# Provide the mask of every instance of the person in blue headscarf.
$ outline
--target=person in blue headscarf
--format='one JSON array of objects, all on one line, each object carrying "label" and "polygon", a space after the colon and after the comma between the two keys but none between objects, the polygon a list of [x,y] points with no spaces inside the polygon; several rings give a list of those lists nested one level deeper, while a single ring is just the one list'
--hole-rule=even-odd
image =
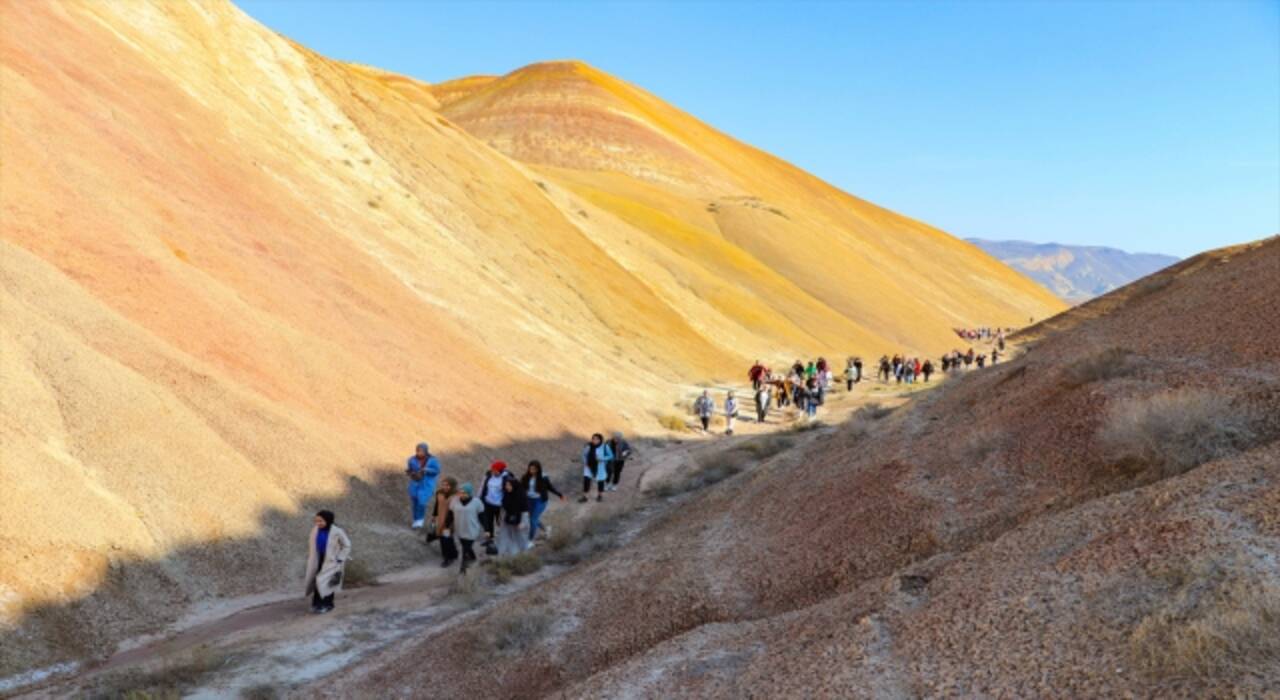
[{"label": "person in blue headscarf", "polygon": [[412,510],[412,529],[419,529],[424,526],[426,510],[426,506],[435,491],[436,481],[441,471],[440,461],[429,452],[429,445],[424,442],[417,445],[416,454],[407,460],[406,474],[409,476],[408,489]]}]

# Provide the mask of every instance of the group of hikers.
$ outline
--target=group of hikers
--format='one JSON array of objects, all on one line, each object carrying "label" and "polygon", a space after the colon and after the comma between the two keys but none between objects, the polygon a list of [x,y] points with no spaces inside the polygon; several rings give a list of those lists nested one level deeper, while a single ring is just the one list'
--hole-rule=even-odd
[{"label": "group of hikers", "polygon": [[1006,332],[1012,332],[1013,328],[1003,328],[979,327],[977,328],[958,328],[954,329],[958,336],[963,339],[972,341],[981,340],[998,340],[1003,342]]},{"label": "group of hikers", "polygon": [[[541,520],[553,496],[562,501],[566,500],[536,459],[528,462],[522,475],[516,476],[502,460],[493,461],[477,486],[471,482],[460,483],[454,476],[442,476],[442,465],[424,441],[405,464],[412,515],[411,529],[426,530],[427,543],[440,542],[441,568],[459,562],[463,575],[476,559],[475,544],[479,540],[487,555],[512,555],[528,550],[551,533]],[[797,360],[784,373],[776,374],[758,360],[749,369],[757,422],[764,423],[772,409],[793,405],[809,419],[814,419],[837,378],[825,357],[807,363]],[[341,589],[345,563],[350,559],[351,541],[328,509],[315,513],[306,572],[306,593],[312,598],[312,610],[320,614],[334,610],[334,594]],[[577,501],[587,503],[594,485],[597,501],[621,486],[622,471],[633,450],[620,432],[607,439],[597,432],[581,450],[582,492]],[[877,375],[881,382],[913,383],[921,379],[927,383],[936,369],[932,360],[897,355],[880,357]],[[964,354],[957,348],[941,357],[941,369],[944,373],[985,366],[988,354],[970,348]],[[1005,329],[956,329],[963,338],[994,339],[989,361],[994,365],[1005,347]],[[704,433],[709,431],[718,407],[706,389],[696,399],[693,407]],[[726,421],[726,434],[732,435],[740,411],[735,391],[729,390],[720,409]],[[848,357],[842,377],[849,392],[864,379],[861,357]]]},{"label": "group of hikers", "polygon": [[[522,475],[516,476],[502,460],[493,461],[477,486],[471,482],[460,483],[454,476],[443,476],[440,461],[425,442],[419,444],[405,466],[412,517],[410,528],[425,531],[427,544],[439,542],[442,569],[459,562],[463,575],[477,558],[475,547],[478,540],[488,556],[504,556],[522,553],[550,535],[550,527],[541,522],[553,496],[562,501],[566,499],[536,459],[528,462]],[[351,540],[334,522],[334,513],[324,509],[316,514],[310,538],[305,591],[312,598],[312,612],[327,613],[334,609],[334,594],[341,589],[345,563],[350,558]],[[614,492],[621,486],[623,469],[633,450],[622,434],[616,431],[609,440],[597,432],[582,449],[583,487],[579,502],[587,503],[594,484],[598,502],[605,492]]]}]

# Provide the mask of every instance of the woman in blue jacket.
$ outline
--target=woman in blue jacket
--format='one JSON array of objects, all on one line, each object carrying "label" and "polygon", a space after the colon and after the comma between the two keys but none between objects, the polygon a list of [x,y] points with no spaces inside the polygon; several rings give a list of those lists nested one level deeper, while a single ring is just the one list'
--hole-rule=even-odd
[{"label": "woman in blue jacket", "polygon": [[597,433],[592,436],[590,442],[583,448],[582,459],[584,472],[583,487],[583,493],[579,500],[580,503],[587,503],[592,481],[597,484],[597,501],[602,501],[608,475],[608,465],[614,456],[612,451],[605,442],[602,434]]},{"label": "woman in blue jacket", "polygon": [[441,471],[440,461],[430,453],[428,444],[424,442],[418,444],[415,455],[407,460],[406,473],[409,477],[408,492],[411,502],[413,520],[411,527],[415,529],[422,528],[425,522],[426,506],[435,491],[436,481]]}]

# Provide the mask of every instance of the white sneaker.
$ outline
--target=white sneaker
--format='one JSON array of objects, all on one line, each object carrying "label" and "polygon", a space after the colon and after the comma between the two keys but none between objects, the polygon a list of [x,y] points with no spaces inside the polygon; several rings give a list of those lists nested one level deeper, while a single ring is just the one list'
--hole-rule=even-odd
[{"label": "white sneaker", "polygon": [[424,525],[424,519],[414,520],[411,526],[412,529],[421,529]]}]

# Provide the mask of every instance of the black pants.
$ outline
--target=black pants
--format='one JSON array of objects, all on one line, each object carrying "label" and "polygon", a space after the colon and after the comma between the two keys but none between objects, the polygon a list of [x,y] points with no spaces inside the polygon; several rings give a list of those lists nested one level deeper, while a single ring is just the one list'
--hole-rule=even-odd
[{"label": "black pants", "polygon": [[[593,481],[593,478],[588,476],[583,476],[583,492],[584,496],[590,492]],[[606,477],[606,480],[595,481],[598,493],[603,493],[606,484],[608,480]]]},{"label": "black pants", "polygon": [[854,383],[854,379],[847,379],[846,381],[847,387],[847,391],[851,391]]},{"label": "black pants", "polygon": [[489,540],[493,540],[495,536],[495,529],[501,510],[501,506],[492,505],[484,502],[484,510],[480,515],[480,520]]},{"label": "black pants", "polygon": [[461,560],[460,569],[462,573],[466,573],[469,563],[475,561],[477,557],[474,551],[474,539],[458,538],[461,548]]},{"label": "black pants", "polygon": [[456,543],[452,536],[444,536],[440,538],[442,558],[446,563],[450,563],[458,558],[458,551]]},{"label": "black pants", "polygon": [[768,409],[767,404],[763,405],[757,404],[756,410],[757,414],[757,422],[764,423],[766,419]]},{"label": "black pants", "polygon": [[621,474],[626,462],[626,459],[617,459],[610,461],[608,467],[608,477],[607,481],[616,487],[620,482]]}]

